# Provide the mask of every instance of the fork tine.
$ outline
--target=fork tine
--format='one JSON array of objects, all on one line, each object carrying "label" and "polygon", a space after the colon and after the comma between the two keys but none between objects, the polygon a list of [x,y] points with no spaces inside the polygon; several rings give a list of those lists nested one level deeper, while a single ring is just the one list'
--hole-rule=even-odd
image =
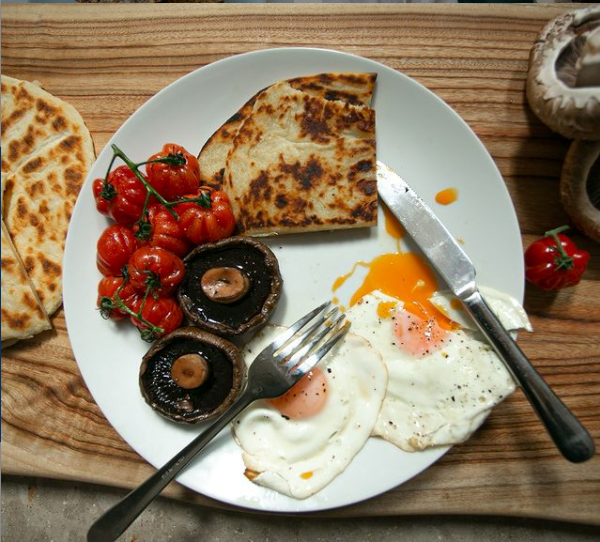
[{"label": "fork tine", "polygon": [[278,350],[283,346],[303,327],[316,316],[330,305],[331,305],[331,301],[327,301],[301,318],[278,336],[265,350],[265,352],[274,352]]},{"label": "fork tine", "polygon": [[339,311],[339,307],[335,307],[335,308],[323,315],[313,324],[307,329],[301,333],[299,332],[283,348],[276,351],[276,355],[282,359],[297,351],[316,330],[323,325],[326,320],[330,318]]},{"label": "fork tine", "polygon": [[[288,370],[293,368],[315,348],[320,344],[323,338],[337,328],[340,323],[346,318],[345,314],[341,314],[333,321],[330,320],[315,336],[308,337],[306,344],[296,351],[293,354],[284,365]],[[327,314],[333,315],[338,311],[334,310]]]},{"label": "fork tine", "polygon": [[291,376],[295,377],[298,380],[313,368],[331,349],[348,331],[350,327],[350,323],[346,321],[335,333],[332,337],[327,340],[318,350],[307,358],[291,372]]}]

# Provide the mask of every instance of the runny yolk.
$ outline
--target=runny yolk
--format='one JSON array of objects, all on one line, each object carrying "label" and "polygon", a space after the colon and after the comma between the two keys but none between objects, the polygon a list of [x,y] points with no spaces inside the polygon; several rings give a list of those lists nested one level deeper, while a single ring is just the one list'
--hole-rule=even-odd
[{"label": "runny yolk", "polygon": [[463,304],[462,304],[460,300],[456,298],[452,298],[450,302],[450,305],[452,309],[457,310],[464,310]]},{"label": "runny yolk", "polygon": [[[369,270],[363,282],[350,298],[350,306],[354,305],[364,296],[376,290],[399,300],[401,304],[396,309],[397,302],[380,302],[376,310],[380,319],[395,317],[395,332],[408,349],[417,352],[434,349],[434,345],[438,344],[445,334],[445,330],[455,330],[460,327],[428,300],[439,288],[433,271],[427,262],[420,256],[414,253],[399,252],[379,255],[370,262],[358,261],[351,271],[337,278],[331,288],[334,293],[353,275],[358,266],[365,267]],[[387,234],[398,240],[406,233],[404,229],[388,208],[383,206]]]},{"label": "runny yolk", "polygon": [[[457,330],[460,326],[443,313],[429,300],[439,288],[433,270],[423,258],[416,253],[402,253],[398,243],[398,252],[379,255],[370,262],[360,261],[355,264],[352,270],[336,279],[332,287],[334,294],[351,277],[359,266],[368,268],[366,277],[350,299],[350,307],[366,295],[377,290],[391,297],[396,298],[399,302],[380,302],[376,308],[378,317],[382,319],[394,318],[394,332],[401,347],[416,355],[422,355],[439,347],[449,331]],[[407,233],[388,208],[383,205],[386,232],[393,238],[399,241]],[[440,203],[449,204],[457,198],[457,189],[448,189],[439,193]]]},{"label": "runny yolk", "polygon": [[435,201],[439,204],[444,205],[448,205],[456,201],[458,197],[458,190],[455,188],[447,188],[437,193],[435,197]]},{"label": "runny yolk", "polygon": [[401,239],[406,233],[406,231],[402,225],[386,205],[383,205],[383,209],[385,220],[385,227],[386,231],[392,238],[397,239]]},{"label": "runny yolk", "polygon": [[[391,253],[378,256],[368,264],[369,270],[362,284],[351,298],[350,305],[354,305],[359,299],[375,290],[381,291],[385,294],[398,299],[402,301],[406,310],[422,318],[426,318],[432,315],[440,319],[442,325],[449,329],[453,327],[451,321],[443,316],[429,300],[438,287],[433,271],[424,259],[415,253]],[[390,307],[378,307],[379,317],[385,317],[389,312]]]},{"label": "runny yolk", "polygon": [[315,367],[299,381],[287,392],[283,395],[277,398],[268,400],[270,404],[280,411],[281,414],[291,419],[301,419],[313,416],[322,410],[325,404],[327,397],[327,379],[325,375],[319,368]]}]

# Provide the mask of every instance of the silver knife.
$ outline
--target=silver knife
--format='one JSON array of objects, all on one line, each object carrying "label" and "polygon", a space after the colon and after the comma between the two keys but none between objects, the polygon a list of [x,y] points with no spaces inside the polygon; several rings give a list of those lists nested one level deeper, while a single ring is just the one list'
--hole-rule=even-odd
[{"label": "silver knife", "polygon": [[492,347],[507,367],[535,410],[559,450],[568,460],[576,463],[586,461],[594,455],[594,443],[589,433],[574,415],[555,394],[538,373],[486,303],[477,287],[475,267],[458,243],[427,205],[399,175],[382,163],[378,161],[377,181],[379,195],[416,243],[452,291],[460,300]]}]

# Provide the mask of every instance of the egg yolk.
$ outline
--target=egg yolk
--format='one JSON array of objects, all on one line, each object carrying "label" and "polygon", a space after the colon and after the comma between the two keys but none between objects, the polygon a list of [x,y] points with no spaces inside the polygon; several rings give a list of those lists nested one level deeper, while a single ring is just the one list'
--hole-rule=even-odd
[{"label": "egg yolk", "polygon": [[383,210],[385,221],[385,227],[386,231],[392,238],[397,239],[401,239],[406,233],[406,231],[387,206],[383,205]]},{"label": "egg yolk", "polygon": [[448,205],[454,202],[458,199],[458,192],[456,188],[448,188],[437,193],[435,197],[435,201],[439,204],[444,205]]},{"label": "egg yolk", "polygon": [[394,321],[394,331],[399,343],[400,347],[407,352],[415,356],[425,356],[439,349],[443,344],[450,332],[442,328],[435,317],[431,317],[424,319],[411,313],[398,306],[393,317]]},{"label": "egg yolk", "polygon": [[[350,272],[337,278],[332,287],[333,292],[340,288],[353,274],[358,266],[366,267],[368,271],[362,283],[350,298],[351,307],[364,296],[376,290],[399,300],[401,304],[390,302],[380,303],[376,311],[380,318],[394,318],[394,330],[402,348],[416,355],[421,355],[428,351],[433,351],[441,345],[448,331],[456,330],[459,326],[443,313],[429,300],[439,288],[433,270],[424,258],[414,253],[399,252],[379,255],[370,262],[358,262]],[[400,239],[405,231],[389,210],[384,206],[387,233],[396,239]]]},{"label": "egg yolk", "polygon": [[280,397],[268,400],[268,403],[275,407],[282,415],[291,419],[301,419],[313,416],[322,410],[326,402],[327,396],[327,379],[325,375],[319,368],[315,367],[294,385],[290,390]]}]

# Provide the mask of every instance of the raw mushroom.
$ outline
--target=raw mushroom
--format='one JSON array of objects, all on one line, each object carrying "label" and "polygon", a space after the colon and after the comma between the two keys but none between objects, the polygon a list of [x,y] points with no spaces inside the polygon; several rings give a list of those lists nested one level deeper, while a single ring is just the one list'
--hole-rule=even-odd
[{"label": "raw mushroom", "polygon": [[600,139],[600,4],[569,12],[553,20],[544,27],[531,51],[526,91],[529,104],[538,117],[555,132],[572,139]]},{"label": "raw mushroom", "polygon": [[560,180],[561,200],[566,211],[576,226],[590,238],[600,243],[600,141],[594,141],[576,140],[571,146],[567,154]]}]

